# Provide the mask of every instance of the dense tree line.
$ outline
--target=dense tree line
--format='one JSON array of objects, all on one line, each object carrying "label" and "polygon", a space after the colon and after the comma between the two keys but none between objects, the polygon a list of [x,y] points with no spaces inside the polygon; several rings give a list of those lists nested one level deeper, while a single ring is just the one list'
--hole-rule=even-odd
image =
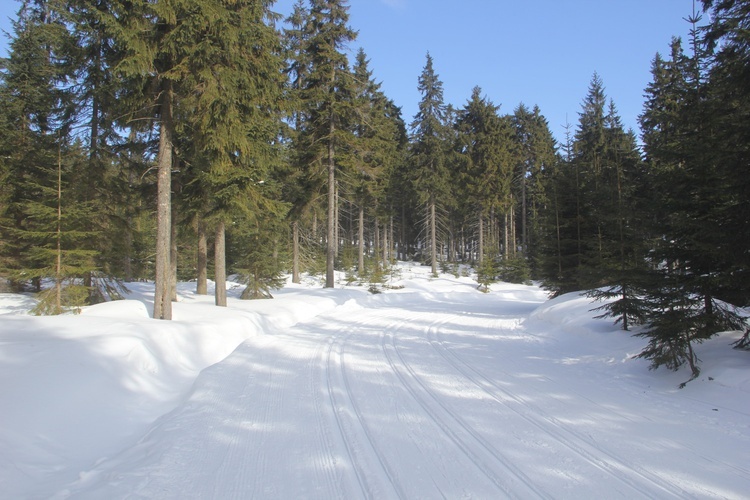
[{"label": "dense tree line", "polygon": [[748,306],[748,151],[749,1],[702,0],[711,22],[694,13],[688,50],[675,38],[668,57],[655,56],[641,120],[642,136],[625,129],[599,75],[593,76],[575,127],[568,124],[564,141],[557,144],[540,109],[521,104],[507,114],[476,86],[461,108],[445,103],[437,63],[429,54],[416,82],[422,100],[408,127],[400,109],[382,91],[361,48],[351,62],[348,55],[357,34],[350,26],[346,0],[299,0],[287,20],[274,13],[272,0],[21,0],[0,84],[0,286],[44,290],[39,312],[58,313],[74,306],[117,297],[124,282],[139,279],[155,280],[154,318],[170,319],[176,280],[196,279],[197,293],[208,293],[208,278],[215,280],[216,305],[226,306],[226,274],[233,273],[247,284],[242,298],[268,297],[287,271],[297,283],[302,272],[323,276],[325,285],[332,288],[337,268],[366,282],[396,259],[417,258],[439,270],[457,272],[459,262],[472,264],[484,289],[494,280],[527,281],[537,278],[553,295],[584,290],[592,297],[608,299],[598,312],[649,340],[642,357],[674,369],[687,362],[696,376],[699,368],[692,346],[722,330],[746,327],[735,306]]}]

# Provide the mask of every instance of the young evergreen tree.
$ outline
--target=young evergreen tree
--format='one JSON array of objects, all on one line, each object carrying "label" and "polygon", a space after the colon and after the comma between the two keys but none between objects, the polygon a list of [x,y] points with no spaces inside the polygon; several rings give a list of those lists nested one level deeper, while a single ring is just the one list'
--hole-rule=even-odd
[{"label": "young evergreen tree", "polygon": [[24,1],[19,11],[18,18],[14,23],[15,35],[10,44],[10,57],[3,62],[2,84],[0,88],[3,122],[6,128],[2,143],[5,175],[9,183],[3,187],[4,203],[0,228],[5,276],[20,285],[30,280],[39,292],[41,275],[28,275],[25,270],[39,268],[40,262],[34,256],[34,239],[30,236],[36,231],[55,231],[55,219],[48,219],[40,226],[32,214],[43,200],[49,200],[47,189],[56,187],[58,158],[63,144],[68,140],[71,128],[70,116],[71,94],[64,89],[70,75],[66,60],[69,43],[67,30],[46,2]]},{"label": "young evergreen tree", "polygon": [[[714,121],[714,140],[710,148],[714,156],[718,175],[724,195],[722,203],[715,207],[717,220],[724,236],[724,241],[719,248],[724,261],[722,298],[738,305],[747,306],[750,302],[750,256],[746,250],[750,245],[750,180],[746,174],[750,163],[750,125],[747,118],[750,113],[750,92],[746,83],[750,77],[750,1],[703,0],[704,8],[711,11],[710,22],[705,29],[705,42],[713,54],[712,63],[708,77],[708,87],[711,104],[711,116]],[[738,343],[737,347],[750,347],[750,329]]]},{"label": "young evergreen tree", "polygon": [[696,25],[700,17],[694,14],[692,20],[691,40],[694,52],[690,58],[685,55],[678,40],[673,41],[671,61],[655,60],[653,66],[653,81],[647,90],[647,100],[641,120],[644,130],[644,147],[653,172],[652,181],[659,193],[661,201],[654,215],[660,237],[656,238],[652,257],[657,278],[649,291],[652,306],[648,320],[649,325],[642,335],[650,340],[641,356],[651,361],[654,368],[664,365],[675,370],[686,361],[690,366],[693,378],[700,374],[693,346],[723,330],[743,328],[744,320],[725,301],[735,293],[730,291],[735,267],[732,257],[733,235],[725,231],[728,213],[723,209],[732,196],[719,156],[714,153],[720,126],[715,111],[706,72],[711,56],[699,39]]},{"label": "young evergreen tree", "polygon": [[428,244],[432,273],[437,275],[438,252],[437,207],[446,201],[450,192],[449,181],[449,172],[446,165],[446,145],[445,106],[443,98],[443,85],[434,69],[432,56],[428,52],[425,66],[418,80],[418,89],[422,96],[418,111],[411,125],[411,157],[413,165],[412,179],[419,203],[427,209],[428,237]]}]

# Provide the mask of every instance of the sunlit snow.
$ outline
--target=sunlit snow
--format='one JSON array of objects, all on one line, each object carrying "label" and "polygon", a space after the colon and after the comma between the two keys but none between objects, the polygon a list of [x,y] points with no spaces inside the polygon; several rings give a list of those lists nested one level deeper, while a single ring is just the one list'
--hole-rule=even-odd
[{"label": "sunlit snow", "polygon": [[594,320],[590,300],[573,293],[551,300],[535,286],[495,284],[487,294],[479,292],[472,278],[445,275],[432,279],[428,268],[402,263],[393,277],[393,288],[373,296],[364,285],[323,289],[315,280],[276,291],[274,300],[239,301],[240,287],[230,282],[229,308],[215,308],[212,296],[195,296],[193,283],[181,283],[172,322],[150,320],[153,284],[130,283],[128,300],[84,308],[81,314],[39,318],[27,314],[34,301],[25,295],[0,294],[0,498],[154,498],[279,499],[430,498],[747,498],[750,486],[750,354],[729,348],[738,333],[724,333],[697,347],[702,375],[682,389],[677,386],[690,377],[687,371],[648,370],[648,362],[633,358],[646,343],[604,320]]}]

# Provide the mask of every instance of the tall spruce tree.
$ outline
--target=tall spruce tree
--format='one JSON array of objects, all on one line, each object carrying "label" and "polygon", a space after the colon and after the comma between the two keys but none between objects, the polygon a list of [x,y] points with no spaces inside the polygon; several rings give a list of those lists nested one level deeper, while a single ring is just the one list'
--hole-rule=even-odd
[{"label": "tall spruce tree", "polygon": [[380,89],[380,84],[374,81],[364,49],[359,49],[353,69],[354,111],[351,124],[353,137],[350,147],[351,172],[349,176],[349,184],[357,210],[358,228],[358,273],[364,275],[365,225],[366,207],[372,207],[370,215],[384,220],[388,214],[385,195],[391,173],[397,160],[399,141],[398,121],[390,114],[393,110],[393,106]]},{"label": "tall spruce tree", "polygon": [[[503,120],[498,114],[499,106],[494,105],[488,98],[482,96],[480,87],[474,87],[471,98],[459,113],[457,124],[460,151],[465,160],[465,175],[463,180],[468,188],[468,198],[475,206],[475,217],[478,222],[478,258],[480,266],[484,263],[484,256],[487,251],[485,239],[485,224],[490,214],[497,212],[505,215],[511,208],[511,191],[513,176],[513,159],[511,151],[513,139],[512,131],[507,120]],[[500,249],[495,246],[488,257],[492,260],[497,258]]]},{"label": "tall spruce tree", "polygon": [[336,217],[336,193],[337,147],[348,141],[347,122],[351,114],[351,76],[346,55],[343,51],[347,44],[356,38],[356,33],[348,25],[348,5],[346,0],[311,0],[311,7],[306,28],[305,50],[308,54],[310,66],[301,96],[307,113],[307,121],[300,142],[304,144],[307,164],[321,167],[324,174],[327,196],[326,275],[325,287],[330,288],[334,286],[334,269],[337,250],[336,231],[338,221]]},{"label": "tall spruce tree", "polygon": [[178,85],[185,95],[177,112],[189,123],[189,134],[196,163],[205,167],[198,172],[196,180],[212,200],[208,213],[201,215],[215,226],[216,305],[226,306],[225,266],[224,241],[226,227],[238,216],[244,221],[284,214],[286,208],[277,202],[275,194],[270,193],[266,183],[270,178],[270,168],[278,162],[278,150],[274,145],[280,133],[280,105],[282,101],[283,65],[279,35],[268,22],[270,2],[240,1],[228,5],[218,0],[206,0],[205,8],[195,10],[183,28],[185,35],[190,33],[201,42],[184,49],[186,73]]},{"label": "tall spruce tree", "polygon": [[549,129],[549,124],[537,105],[530,111],[523,103],[515,109],[512,119],[517,145],[517,180],[516,185],[520,193],[520,216],[518,222],[521,227],[520,245],[524,256],[528,259],[533,275],[538,273],[540,246],[545,238],[554,239],[554,235],[544,234],[542,212],[550,202],[549,194],[546,189],[545,176],[555,170],[558,160],[557,143]]},{"label": "tall spruce tree", "polygon": [[427,246],[433,274],[437,274],[438,254],[438,221],[437,216],[438,206],[447,201],[449,193],[449,174],[446,164],[446,144],[445,107],[443,93],[443,83],[435,72],[431,55],[427,53],[425,66],[418,80],[418,90],[422,96],[419,106],[419,110],[411,124],[411,155],[413,166],[412,181],[420,203],[428,211],[426,216],[428,240]]},{"label": "tall spruce tree", "polygon": [[128,113],[123,116],[123,126],[140,119],[158,123],[158,151],[156,159],[157,185],[157,222],[155,272],[155,292],[153,318],[158,319],[172,319],[171,292],[171,222],[172,218],[171,185],[173,162],[174,132],[174,111],[178,95],[176,86],[187,72],[185,57],[187,48],[198,42],[187,28],[190,9],[203,7],[200,2],[158,0],[153,2],[146,0],[113,0],[109,12],[101,12],[101,18],[120,55],[113,69],[123,85],[122,99],[128,104]]}]

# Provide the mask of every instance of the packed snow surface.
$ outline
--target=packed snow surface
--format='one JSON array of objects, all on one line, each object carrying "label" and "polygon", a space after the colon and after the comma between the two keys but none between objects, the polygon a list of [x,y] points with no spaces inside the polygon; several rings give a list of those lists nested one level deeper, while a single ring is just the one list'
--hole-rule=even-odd
[{"label": "packed snow surface", "polygon": [[152,284],[130,283],[128,300],[85,308],[80,315],[36,317],[25,314],[34,304],[23,295],[0,294],[0,498],[348,499],[363,498],[748,498],[750,488],[750,354],[729,348],[738,333],[725,333],[697,347],[703,370],[700,377],[678,390],[687,372],[649,371],[646,361],[633,358],[646,342],[593,317],[591,300],[573,293],[550,301],[538,287],[497,283],[485,295],[469,277],[431,276],[427,268],[401,263],[390,290],[372,295],[362,286],[287,285],[273,300],[239,301],[240,288],[231,284],[229,308],[215,308],[213,298],[193,294],[194,284],[181,284],[172,322],[151,320]]}]

